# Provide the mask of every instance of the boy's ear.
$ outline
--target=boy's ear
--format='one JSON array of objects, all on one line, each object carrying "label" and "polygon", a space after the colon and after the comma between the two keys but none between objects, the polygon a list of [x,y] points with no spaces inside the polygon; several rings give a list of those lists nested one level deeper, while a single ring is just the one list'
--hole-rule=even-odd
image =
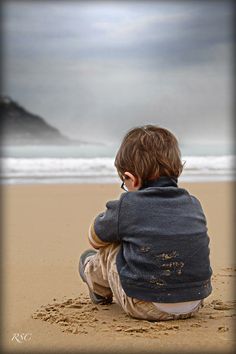
[{"label": "boy's ear", "polygon": [[129,172],[125,172],[124,175],[127,179],[129,179],[134,180],[135,178],[135,176]]},{"label": "boy's ear", "polygon": [[135,176],[129,172],[128,171],[124,173],[124,177],[125,176],[132,181],[133,186],[136,187],[139,185],[139,178]]}]

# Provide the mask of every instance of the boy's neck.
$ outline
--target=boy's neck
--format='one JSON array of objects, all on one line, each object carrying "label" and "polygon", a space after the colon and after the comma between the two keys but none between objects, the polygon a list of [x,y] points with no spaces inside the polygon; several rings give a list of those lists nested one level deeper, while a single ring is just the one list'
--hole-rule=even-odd
[{"label": "boy's neck", "polygon": [[143,185],[142,186],[139,190],[144,189],[150,187],[178,187],[178,179],[174,177],[162,176],[158,178],[157,179],[144,181]]}]

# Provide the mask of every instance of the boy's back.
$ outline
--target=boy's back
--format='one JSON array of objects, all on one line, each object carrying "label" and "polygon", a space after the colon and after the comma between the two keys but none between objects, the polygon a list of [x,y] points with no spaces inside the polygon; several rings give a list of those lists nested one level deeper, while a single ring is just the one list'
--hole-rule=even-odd
[{"label": "boy's back", "polygon": [[[123,288],[128,296],[148,301],[170,303],[197,300],[207,297],[211,291],[210,277],[211,273],[209,261],[209,250],[208,246],[209,240],[207,233],[206,220],[199,201],[184,189],[178,187],[176,181],[168,177],[160,177],[159,179],[151,182],[136,192],[124,193],[119,200],[107,203],[107,212],[99,215],[94,221],[94,231],[101,240],[108,243],[119,242],[121,246],[117,258],[117,268]],[[106,228],[109,221],[109,230]]]}]

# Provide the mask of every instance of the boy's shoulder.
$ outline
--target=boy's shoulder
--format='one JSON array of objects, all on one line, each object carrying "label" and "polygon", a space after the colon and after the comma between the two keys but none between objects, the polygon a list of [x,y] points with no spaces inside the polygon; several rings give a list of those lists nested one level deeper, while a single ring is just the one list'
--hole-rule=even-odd
[{"label": "boy's shoulder", "polygon": [[122,193],[120,197],[119,202],[120,206],[125,205],[127,206],[130,205],[134,206],[134,204],[138,204],[146,201],[149,205],[158,203],[158,204],[166,201],[169,202],[174,201],[185,204],[187,203],[193,205],[198,208],[202,209],[201,204],[197,197],[191,194],[187,189],[179,187],[152,187],[148,188],[142,189],[135,191]]}]

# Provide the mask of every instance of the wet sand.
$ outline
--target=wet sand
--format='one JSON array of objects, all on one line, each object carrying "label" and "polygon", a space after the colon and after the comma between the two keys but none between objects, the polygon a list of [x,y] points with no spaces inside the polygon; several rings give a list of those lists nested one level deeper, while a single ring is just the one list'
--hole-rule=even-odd
[{"label": "wet sand", "polygon": [[208,222],[211,252],[211,262],[213,270],[213,293],[205,300],[205,305],[194,318],[180,321],[156,322],[141,321],[128,317],[116,304],[96,306],[90,303],[86,287],[77,274],[77,267],[79,256],[89,245],[87,238],[88,226],[95,216],[104,209],[106,201],[118,198],[121,192],[119,185],[88,185],[10,185],[2,187],[2,213],[1,217],[3,225],[2,254],[3,273],[2,280],[2,335],[3,347],[6,352],[17,351],[25,353],[53,351],[57,352],[106,353],[137,353],[202,352],[231,353],[235,347],[234,326],[235,313],[234,290],[235,278],[234,251],[233,196],[235,187],[233,182],[213,182],[211,183],[186,183],[181,185],[201,200]]}]

